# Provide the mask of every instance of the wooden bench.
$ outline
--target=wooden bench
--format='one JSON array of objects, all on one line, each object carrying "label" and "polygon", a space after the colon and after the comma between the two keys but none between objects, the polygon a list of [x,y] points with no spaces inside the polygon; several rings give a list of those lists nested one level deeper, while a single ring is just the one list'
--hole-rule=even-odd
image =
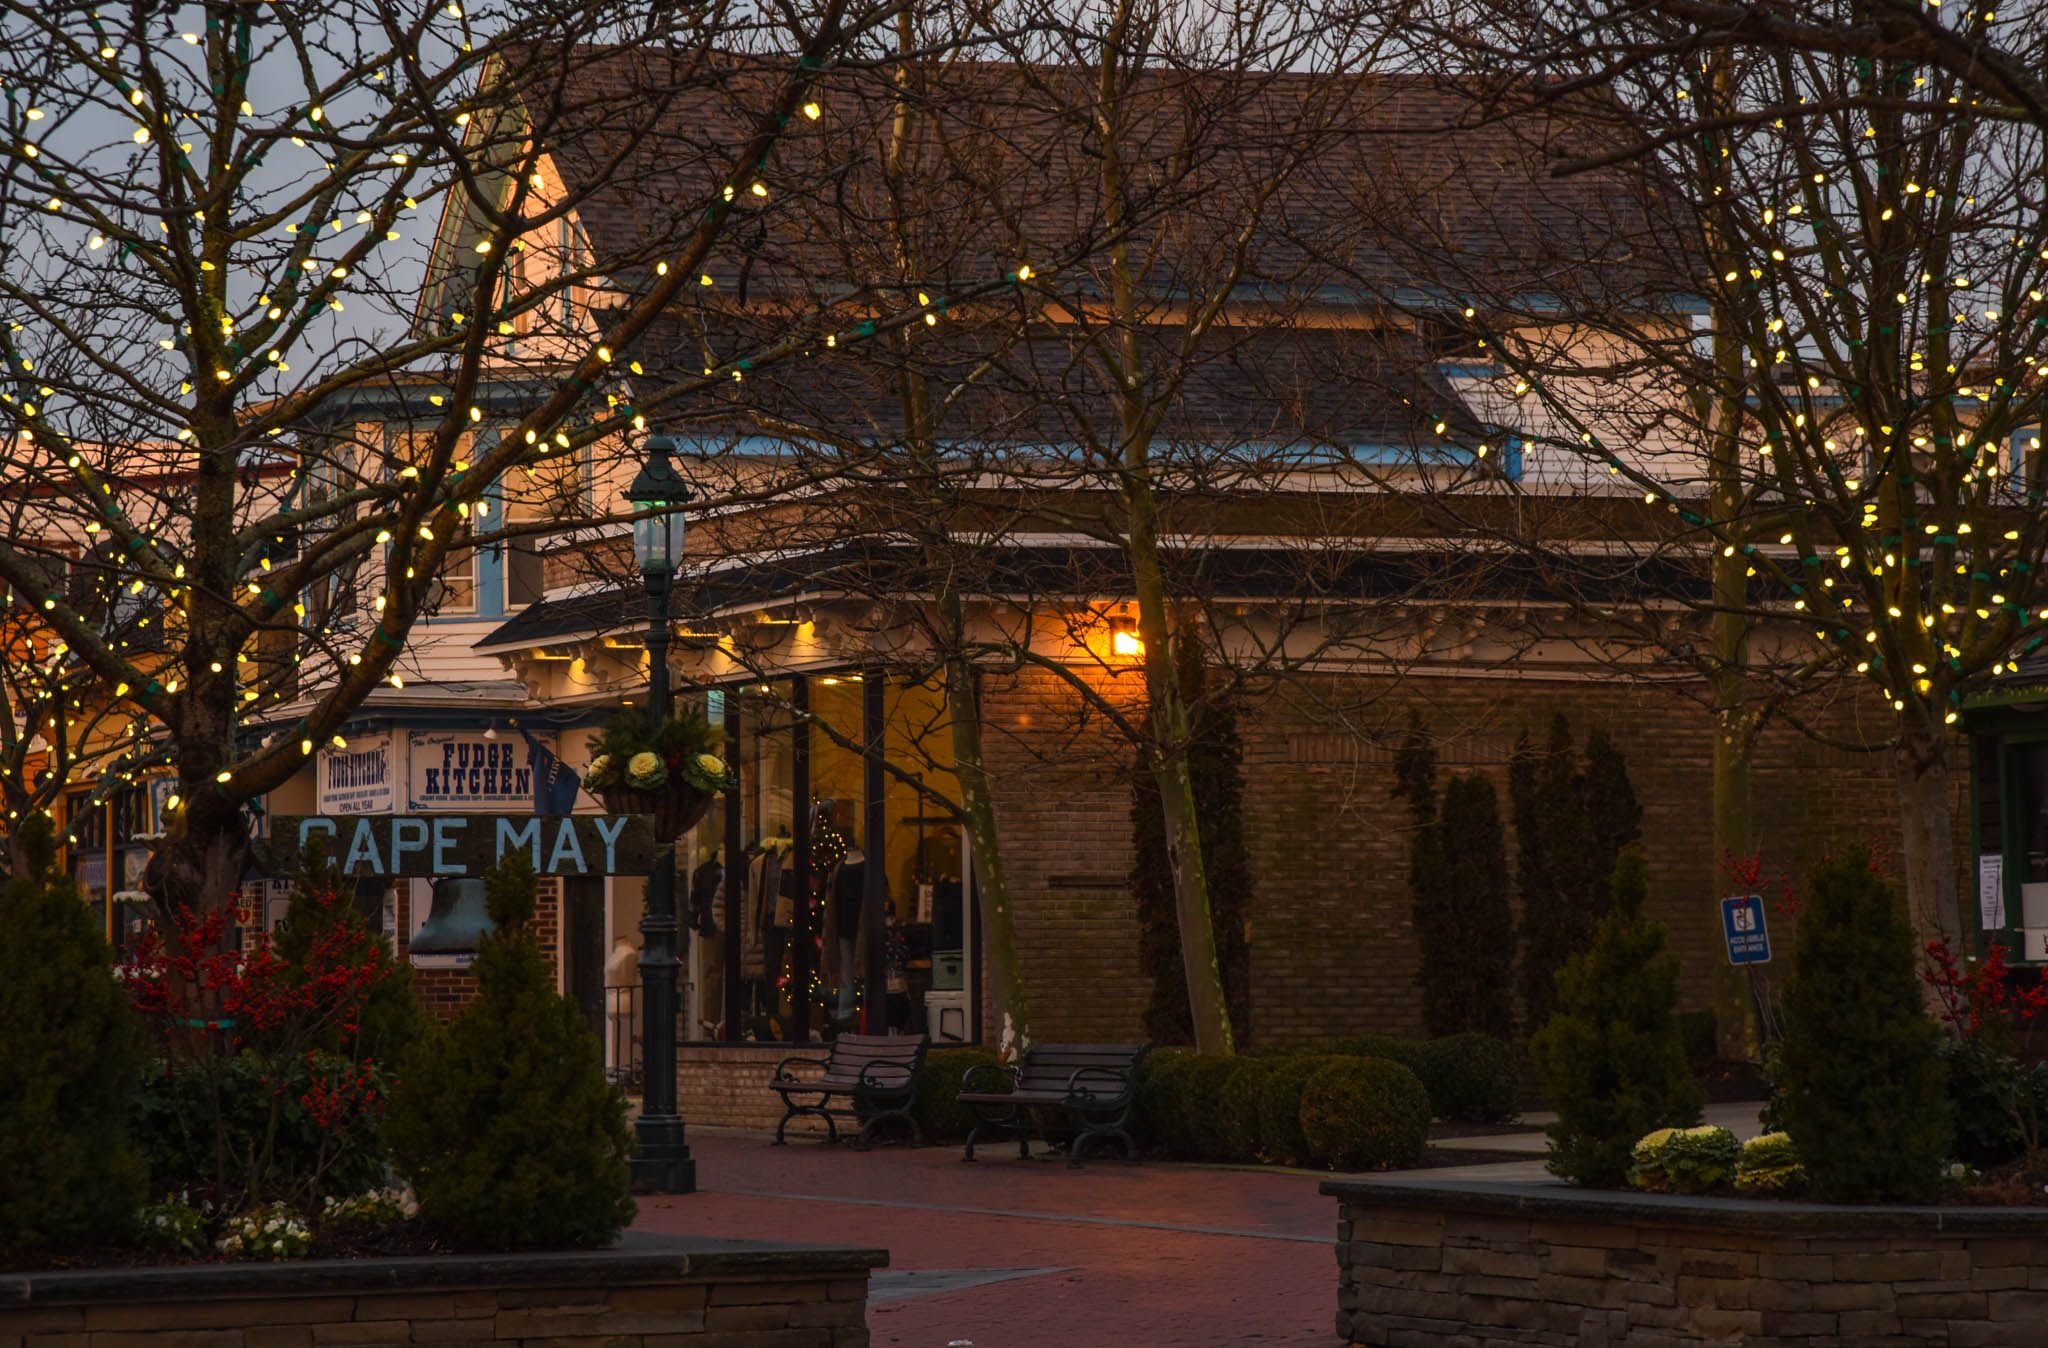
[{"label": "wooden bench", "polygon": [[[791,1055],[778,1063],[769,1087],[782,1095],[786,1112],[778,1125],[775,1142],[784,1145],[786,1124],[798,1116],[814,1115],[826,1121],[830,1143],[838,1140],[836,1117],[851,1117],[862,1125],[855,1144],[864,1148],[879,1125],[893,1120],[908,1123],[914,1145],[923,1145],[921,1128],[912,1114],[929,1042],[923,1037],[842,1034],[832,1041],[828,1055]],[[806,1065],[823,1069],[817,1075],[800,1075],[794,1068]],[[848,1104],[835,1108],[829,1102],[842,1097]]]},{"label": "wooden bench", "polygon": [[[1029,1049],[1021,1063],[1011,1068],[983,1063],[967,1070],[958,1100],[972,1108],[979,1121],[967,1138],[963,1160],[972,1161],[977,1140],[984,1134],[1012,1133],[1017,1138],[1020,1157],[1028,1157],[1028,1134],[1035,1130],[1044,1141],[1043,1114],[1056,1112],[1065,1116],[1063,1131],[1071,1134],[1068,1165],[1079,1166],[1086,1144],[1100,1138],[1121,1140],[1127,1160],[1137,1161],[1138,1151],[1129,1129],[1135,1105],[1140,1068],[1148,1045],[1076,1045],[1040,1044]],[[1012,1088],[999,1088],[1007,1077]]]}]

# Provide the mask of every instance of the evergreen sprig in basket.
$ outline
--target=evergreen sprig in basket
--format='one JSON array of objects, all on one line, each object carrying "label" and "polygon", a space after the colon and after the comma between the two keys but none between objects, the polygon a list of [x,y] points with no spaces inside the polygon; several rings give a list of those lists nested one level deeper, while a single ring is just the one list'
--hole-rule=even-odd
[{"label": "evergreen sprig in basket", "polygon": [[627,708],[605,726],[583,779],[584,786],[603,801],[608,812],[652,815],[657,843],[670,843],[703,818],[716,796],[737,784],[737,774],[714,750],[723,739],[694,708],[660,723],[638,708]]}]

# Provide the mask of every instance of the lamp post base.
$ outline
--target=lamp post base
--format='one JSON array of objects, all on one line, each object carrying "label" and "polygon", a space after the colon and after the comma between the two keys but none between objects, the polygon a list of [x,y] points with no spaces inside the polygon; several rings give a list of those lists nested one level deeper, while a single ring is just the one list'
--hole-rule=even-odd
[{"label": "lamp post base", "polygon": [[643,1194],[688,1194],[696,1191],[695,1162],[684,1139],[686,1125],[680,1117],[643,1117],[636,1122],[638,1149],[631,1162],[633,1192]]}]

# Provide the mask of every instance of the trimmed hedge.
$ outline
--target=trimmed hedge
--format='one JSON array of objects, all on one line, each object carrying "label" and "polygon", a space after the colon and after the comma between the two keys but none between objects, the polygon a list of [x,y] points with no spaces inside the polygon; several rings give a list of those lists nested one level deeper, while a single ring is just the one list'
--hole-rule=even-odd
[{"label": "trimmed hedge", "polygon": [[1272,1151],[1266,1144],[1261,1122],[1261,1103],[1269,1079],[1286,1065],[1287,1059],[1271,1057],[1237,1058],[1220,1092],[1215,1132],[1220,1142],[1220,1158],[1228,1160],[1268,1159]]},{"label": "trimmed hedge", "polygon": [[1176,1152],[1177,1130],[1184,1111],[1180,1102],[1181,1077],[1194,1060],[1194,1052],[1184,1047],[1154,1048],[1144,1060],[1138,1098],[1139,1126],[1150,1141],[1170,1152]]},{"label": "trimmed hedge", "polygon": [[976,1065],[1000,1065],[999,1055],[993,1049],[974,1047],[928,1050],[913,1113],[923,1131],[926,1143],[964,1139],[974,1126],[977,1118],[970,1109],[957,1101],[964,1075]]},{"label": "trimmed hedge", "polygon": [[1431,1040],[1422,1045],[1422,1070],[1417,1072],[1429,1096],[1435,1117],[1469,1123],[1509,1122],[1518,1116],[1519,1077],[1513,1050],[1505,1041],[1483,1033],[1471,1032]]},{"label": "trimmed hedge", "polygon": [[1184,1155],[1204,1159],[1229,1159],[1220,1125],[1223,1089],[1239,1063],[1231,1056],[1195,1054],[1182,1074],[1178,1096],[1180,1111],[1174,1131]]},{"label": "trimmed hedge", "polygon": [[1278,1064],[1262,1081],[1258,1102],[1259,1134],[1266,1157],[1284,1164],[1305,1164],[1311,1155],[1300,1122],[1302,1092],[1307,1080],[1328,1063],[1339,1059],[1327,1055],[1304,1053],[1278,1060]]},{"label": "trimmed hedge", "polygon": [[1519,1078],[1512,1049],[1503,1041],[1481,1033],[1472,1032],[1425,1041],[1370,1035],[1336,1040],[1327,1051],[1344,1056],[1386,1059],[1401,1064],[1420,1080],[1428,1094],[1432,1117],[1467,1123],[1506,1122],[1518,1115]]},{"label": "trimmed hedge", "polygon": [[1419,1159],[1425,1147],[1430,1114],[1429,1097],[1415,1074],[1392,1060],[1340,1058],[1326,1063],[1308,1077],[1301,1091],[1300,1126],[1311,1156],[1340,1170],[1359,1170],[1406,1166]]}]

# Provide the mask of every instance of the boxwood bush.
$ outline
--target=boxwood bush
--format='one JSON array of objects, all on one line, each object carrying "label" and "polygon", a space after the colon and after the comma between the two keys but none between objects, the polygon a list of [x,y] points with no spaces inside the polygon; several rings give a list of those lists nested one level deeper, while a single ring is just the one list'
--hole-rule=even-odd
[{"label": "boxwood bush", "polygon": [[1192,1050],[1176,1047],[1154,1048],[1146,1057],[1142,1065],[1138,1099],[1139,1123],[1145,1137],[1153,1144],[1170,1152],[1180,1150],[1175,1144],[1180,1132],[1183,1112],[1181,1103],[1179,1078],[1196,1057]]},{"label": "boxwood bush", "polygon": [[1310,1158],[1309,1148],[1301,1128],[1301,1104],[1303,1088],[1308,1079],[1329,1062],[1337,1060],[1333,1056],[1313,1053],[1301,1053],[1281,1060],[1261,1083],[1258,1101],[1259,1136],[1266,1156],[1273,1161],[1285,1164],[1305,1164]]},{"label": "boxwood bush", "polygon": [[1227,1159],[1226,1147],[1220,1127],[1223,1089],[1238,1064],[1238,1059],[1229,1056],[1197,1054],[1179,1076],[1179,1122],[1177,1134],[1183,1156],[1204,1159]]},{"label": "boxwood bush", "polygon": [[1519,1083],[1512,1048],[1492,1036],[1474,1032],[1423,1041],[1376,1035],[1358,1036],[1332,1041],[1327,1050],[1338,1055],[1386,1059],[1403,1065],[1421,1081],[1429,1097],[1433,1117],[1469,1123],[1502,1122],[1516,1117]]},{"label": "boxwood bush", "polygon": [[1266,1144],[1261,1125],[1260,1108],[1268,1079],[1283,1068],[1288,1059],[1275,1057],[1238,1058],[1224,1082],[1219,1098],[1216,1131],[1220,1145],[1221,1160],[1249,1161],[1269,1158],[1271,1150]]},{"label": "boxwood bush", "polygon": [[928,1051],[913,1111],[927,1142],[964,1139],[977,1121],[973,1111],[957,1101],[965,1074],[974,1066],[1000,1064],[996,1051],[980,1046],[959,1047]]},{"label": "boxwood bush", "polygon": [[1419,1079],[1403,1065],[1386,1059],[1337,1058],[1326,1062],[1307,1078],[1301,1092],[1300,1127],[1311,1158],[1345,1171],[1411,1165],[1424,1151],[1430,1115],[1429,1099]]},{"label": "boxwood bush", "polygon": [[1469,1032],[1428,1041],[1421,1046],[1419,1076],[1423,1082],[1435,1117],[1466,1123],[1492,1123],[1513,1120],[1518,1114],[1519,1082],[1514,1053],[1507,1043],[1488,1034]]}]

